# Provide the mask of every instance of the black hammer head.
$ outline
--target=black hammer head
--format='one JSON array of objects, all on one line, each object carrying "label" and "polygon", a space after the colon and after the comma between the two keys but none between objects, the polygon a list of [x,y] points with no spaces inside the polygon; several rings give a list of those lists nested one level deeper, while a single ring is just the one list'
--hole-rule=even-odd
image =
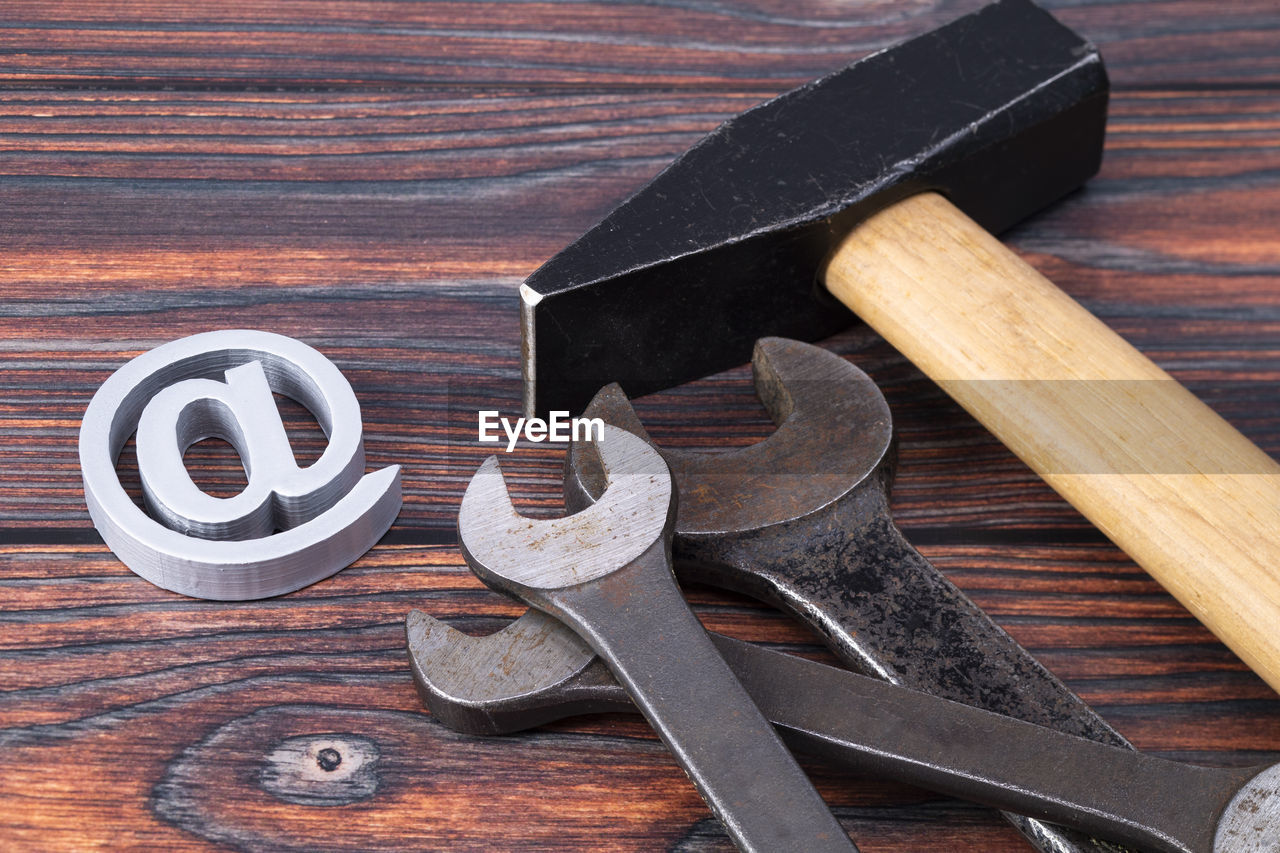
[{"label": "black hammer head", "polygon": [[1027,0],[1002,0],[940,29],[867,58],[733,118],[700,142],[596,226],[533,273],[521,288],[526,413],[543,415],[552,410],[580,411],[599,387],[617,381],[632,396],[659,390],[745,362],[756,338],[771,335],[816,340],[849,324],[853,317],[815,280],[822,260],[857,221],[909,195],[937,190],[981,225],[998,233],[1084,183],[1100,166],[1109,84],[1097,49]]}]

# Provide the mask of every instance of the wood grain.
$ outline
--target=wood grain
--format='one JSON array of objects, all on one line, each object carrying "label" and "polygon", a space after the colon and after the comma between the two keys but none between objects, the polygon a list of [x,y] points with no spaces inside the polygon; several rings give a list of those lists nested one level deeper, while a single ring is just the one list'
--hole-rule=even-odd
[{"label": "wood grain", "polygon": [[[12,0],[0,12],[0,746],[0,848],[19,850],[145,849],[727,849],[724,837],[642,721],[619,715],[563,721],[528,735],[496,740],[455,736],[421,711],[404,659],[403,616],[417,606],[474,634],[498,629],[521,608],[483,588],[462,565],[452,526],[464,482],[489,450],[473,442],[477,406],[517,410],[519,343],[514,289],[525,276],[723,119],[804,80],[975,7],[979,1],[875,0],[850,8],[825,2],[173,3],[92,4]],[[1280,453],[1280,241],[1280,11],[1268,0],[1128,2],[1048,4],[1102,48],[1116,84],[1103,173],[1085,189],[1005,236],[1013,247],[1272,454]],[[188,333],[237,325],[270,329],[314,344],[344,369],[363,405],[369,465],[404,464],[405,510],[390,534],[358,564],[315,586],[272,601],[220,605],[172,596],[135,577],[103,547],[84,512],[75,447],[80,417],[96,386],[132,355]],[[893,510],[910,538],[984,608],[1141,748],[1187,760],[1240,765],[1280,756],[1280,699],[1184,610],[897,353],[862,326],[825,343],[873,374],[890,401],[901,443]],[[990,812],[808,762],[863,851],[1018,850],[1026,846]],[[661,442],[706,447],[750,443],[770,430],[743,368],[640,401],[641,413]],[[812,636],[779,614],[741,597],[693,587],[688,596],[714,629],[824,660]],[[512,461],[520,505],[543,514],[558,509],[558,452],[527,446]],[[189,458],[200,482],[228,488],[242,475],[228,450],[209,444]],[[370,770],[334,777],[305,764],[319,738]],[[313,423],[293,409],[288,421],[302,453],[319,451]]]},{"label": "wood grain", "polygon": [[[10,0],[0,21],[0,66],[9,82],[30,85],[85,85],[93,81],[144,88],[156,85],[330,87],[449,85],[681,88],[702,89],[772,84],[783,90],[980,7],[982,0],[871,0],[852,8],[819,0],[752,0],[748,2],[497,2],[283,2],[266,7],[243,0],[219,0],[193,5],[157,0],[94,9],[70,0]],[[1185,0],[1133,4],[1116,0],[1091,4],[1045,3],[1068,24],[1099,44],[1118,85],[1242,82],[1270,85],[1280,81],[1280,58],[1274,48],[1280,32],[1280,11],[1268,0],[1236,0],[1230,4]]]},{"label": "wood grain", "polygon": [[[5,106],[0,125],[16,150],[0,154],[3,171],[54,170],[0,183],[6,233],[5,274],[0,282],[0,362],[9,381],[0,422],[15,438],[38,428],[38,443],[0,445],[16,485],[40,496],[9,494],[0,480],[0,511],[8,523],[34,527],[85,524],[73,447],[80,416],[97,384],[133,354],[188,333],[225,326],[263,327],[300,337],[325,351],[351,378],[364,403],[371,457],[382,464],[414,458],[405,471],[407,505],[400,524],[448,526],[469,469],[483,457],[459,399],[449,433],[449,400],[483,380],[483,398],[513,410],[518,396],[518,338],[513,291],[518,281],[715,124],[757,97],[501,97],[482,107],[449,97],[374,101],[314,95],[239,96],[155,93],[122,102],[118,93],[42,94]],[[1274,287],[1280,244],[1266,229],[1280,214],[1280,96],[1250,92],[1131,94],[1117,94],[1103,174],[1085,190],[1018,229],[1010,241],[1055,280],[1269,451],[1280,451],[1280,431],[1266,383],[1280,374],[1280,299]],[[834,343],[880,381],[899,416],[904,461],[897,495],[904,521],[1003,525],[1002,505],[1033,501],[1047,514],[1035,523],[1076,523],[1036,478],[874,337],[855,330]],[[707,406],[695,397],[667,394],[657,406],[655,427],[670,441],[716,444],[725,407],[763,436],[766,427],[741,372],[703,386],[726,398]],[[407,120],[433,150],[370,164],[362,153],[330,153],[382,125]],[[52,131],[69,120],[132,130],[102,136],[103,152],[67,162],[77,141]],[[225,151],[263,137],[299,170],[267,181],[248,173],[270,160],[265,148],[233,157]],[[489,153],[522,121],[561,138],[553,153],[527,137],[502,158]],[[287,135],[321,110],[352,114],[326,131]],[[197,138],[201,147],[175,160],[184,171],[167,174],[162,146]],[[958,443],[988,463],[979,475],[952,448]],[[422,178],[422,161],[434,159],[435,179]],[[46,370],[56,363],[60,378],[51,388]],[[519,234],[495,252],[499,233]],[[1237,356],[1224,367],[1224,340]],[[57,121],[22,112],[57,112]],[[133,150],[144,137],[152,150]]]}]

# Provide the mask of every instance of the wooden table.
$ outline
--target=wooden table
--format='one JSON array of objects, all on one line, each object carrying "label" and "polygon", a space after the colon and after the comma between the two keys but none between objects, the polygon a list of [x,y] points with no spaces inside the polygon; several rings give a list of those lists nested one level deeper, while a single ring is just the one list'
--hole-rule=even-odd
[{"label": "wooden table", "polygon": [[[454,734],[423,713],[407,673],[402,621],[415,606],[475,634],[495,630],[521,609],[479,585],[461,563],[453,523],[464,482],[487,451],[474,442],[476,407],[517,410],[519,341],[515,290],[521,279],[724,118],[829,69],[977,7],[979,1],[834,3],[780,0],[629,3],[204,2],[108,4],[8,0],[0,11],[0,337],[3,344],[0,603],[0,849],[318,850],[729,849],[696,794],[642,721],[621,715],[569,720],[525,735],[489,740]],[[1125,2],[1048,3],[1104,50],[1115,86],[1105,168],[1087,188],[1007,236],[1014,247],[1274,455],[1280,445],[1280,9],[1273,0]],[[103,545],[84,510],[75,445],[81,416],[96,386],[133,355],[196,331],[242,326],[297,336],[330,356],[350,379],[363,405],[369,466],[404,465],[405,507],[394,529],[358,564],[305,590],[272,600],[230,604],[179,598],[132,575]],[[907,535],[948,575],[1140,748],[1175,759],[1232,764],[1276,760],[1280,745],[1278,697],[1134,565],[872,332],[858,327],[826,343],[871,373],[889,397],[902,441],[894,510]],[[990,811],[809,762],[819,785],[864,851],[1027,849]],[[751,443],[770,429],[741,369],[643,402],[660,441],[704,446]],[[706,624],[727,633],[820,657],[809,633],[751,600],[690,588]],[[520,501],[534,513],[557,509],[559,451],[532,445],[512,455]],[[207,441],[188,457],[201,483],[235,491],[237,461],[227,446]],[[286,407],[303,458],[319,453],[318,431],[296,407]],[[345,759],[339,773],[317,769],[314,752],[328,745]]]}]

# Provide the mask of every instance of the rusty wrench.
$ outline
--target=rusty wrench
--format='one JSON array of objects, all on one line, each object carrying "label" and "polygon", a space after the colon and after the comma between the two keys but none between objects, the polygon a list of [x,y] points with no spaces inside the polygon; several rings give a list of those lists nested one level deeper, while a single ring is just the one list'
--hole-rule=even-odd
[{"label": "rusty wrench", "polygon": [[669,471],[661,456],[640,438],[615,427],[605,427],[603,438],[586,448],[604,478],[601,499],[576,514],[553,520],[532,520],[515,512],[495,456],[486,461],[468,485],[459,513],[458,528],[464,556],[474,572],[488,584],[560,619],[578,633],[604,660],[683,767],[738,846],[745,851],[857,851],[773,729],[734,676],[683,599],[670,568],[670,547],[676,497]]},{"label": "rusty wrench", "polygon": [[[737,450],[715,453],[659,448],[671,469],[681,496],[672,549],[680,577],[746,593],[793,613],[818,631],[842,662],[860,672],[988,710],[1113,745],[1129,744],[975,605],[907,542],[891,518],[888,496],[894,458],[892,419],[886,402],[871,378],[843,358],[816,346],[780,338],[764,338],[756,343],[752,364],[757,394],[779,427],[762,442]],[[1087,838],[1016,815],[1006,816],[1043,853],[1094,853],[1103,849]],[[585,413],[649,439],[621,387],[610,385],[599,392]],[[599,493],[598,469],[573,447],[566,465],[566,504],[581,507]]]},{"label": "rusty wrench", "polygon": [[[1280,765],[1246,768],[1210,768],[1163,760],[1069,735],[714,634],[712,640],[763,713],[771,719],[789,744],[858,769],[958,797],[1055,822],[1162,853],[1273,853],[1280,848]],[[636,710],[622,689],[584,643],[547,616],[531,610],[499,632],[485,637],[469,637],[416,610],[406,620],[411,668],[421,696],[433,715],[452,727],[477,734],[509,733],[580,713]]]}]

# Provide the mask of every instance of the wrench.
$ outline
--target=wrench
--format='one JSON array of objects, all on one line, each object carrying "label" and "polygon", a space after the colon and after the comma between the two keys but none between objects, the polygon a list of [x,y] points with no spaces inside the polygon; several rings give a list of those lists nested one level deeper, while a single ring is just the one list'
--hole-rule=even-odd
[{"label": "wrench", "polygon": [[[746,593],[794,614],[816,629],[842,662],[857,671],[977,707],[1113,745],[1129,744],[973,603],[908,543],[891,518],[888,495],[894,459],[892,419],[885,399],[869,376],[831,351],[782,337],[759,339],[751,360],[757,394],[779,427],[755,446],[717,453],[658,448],[671,469],[680,497],[672,552],[681,578]],[[1005,815],[1042,853],[1097,853],[1102,849],[1089,839],[1018,815]],[[614,384],[601,389],[585,412],[651,441],[621,388]],[[599,466],[574,446],[566,461],[566,505],[584,506],[600,491]]]},{"label": "wrench", "polygon": [[[776,723],[788,744],[865,771],[968,800],[1062,824],[1160,853],[1273,853],[1280,848],[1280,764],[1247,768],[1209,768],[1169,761],[1084,739],[711,633],[712,640],[763,713]],[[469,637],[416,610],[406,622],[411,666],[419,692],[433,715],[452,727],[474,733],[507,733],[580,713],[635,710],[625,693],[585,643],[556,639],[570,634],[547,616],[531,610],[494,635]]]},{"label": "wrench", "polygon": [[856,851],[852,843],[777,735],[736,679],[683,599],[670,568],[670,547],[676,501],[673,483],[663,458],[641,439],[615,427],[605,427],[602,439],[590,445],[606,484],[598,501],[577,514],[554,520],[529,520],[515,511],[495,456],[488,459],[469,483],[459,512],[458,527],[463,553],[470,567],[484,582],[560,619],[576,632],[601,656],[682,766],[737,845],[744,851]]}]

